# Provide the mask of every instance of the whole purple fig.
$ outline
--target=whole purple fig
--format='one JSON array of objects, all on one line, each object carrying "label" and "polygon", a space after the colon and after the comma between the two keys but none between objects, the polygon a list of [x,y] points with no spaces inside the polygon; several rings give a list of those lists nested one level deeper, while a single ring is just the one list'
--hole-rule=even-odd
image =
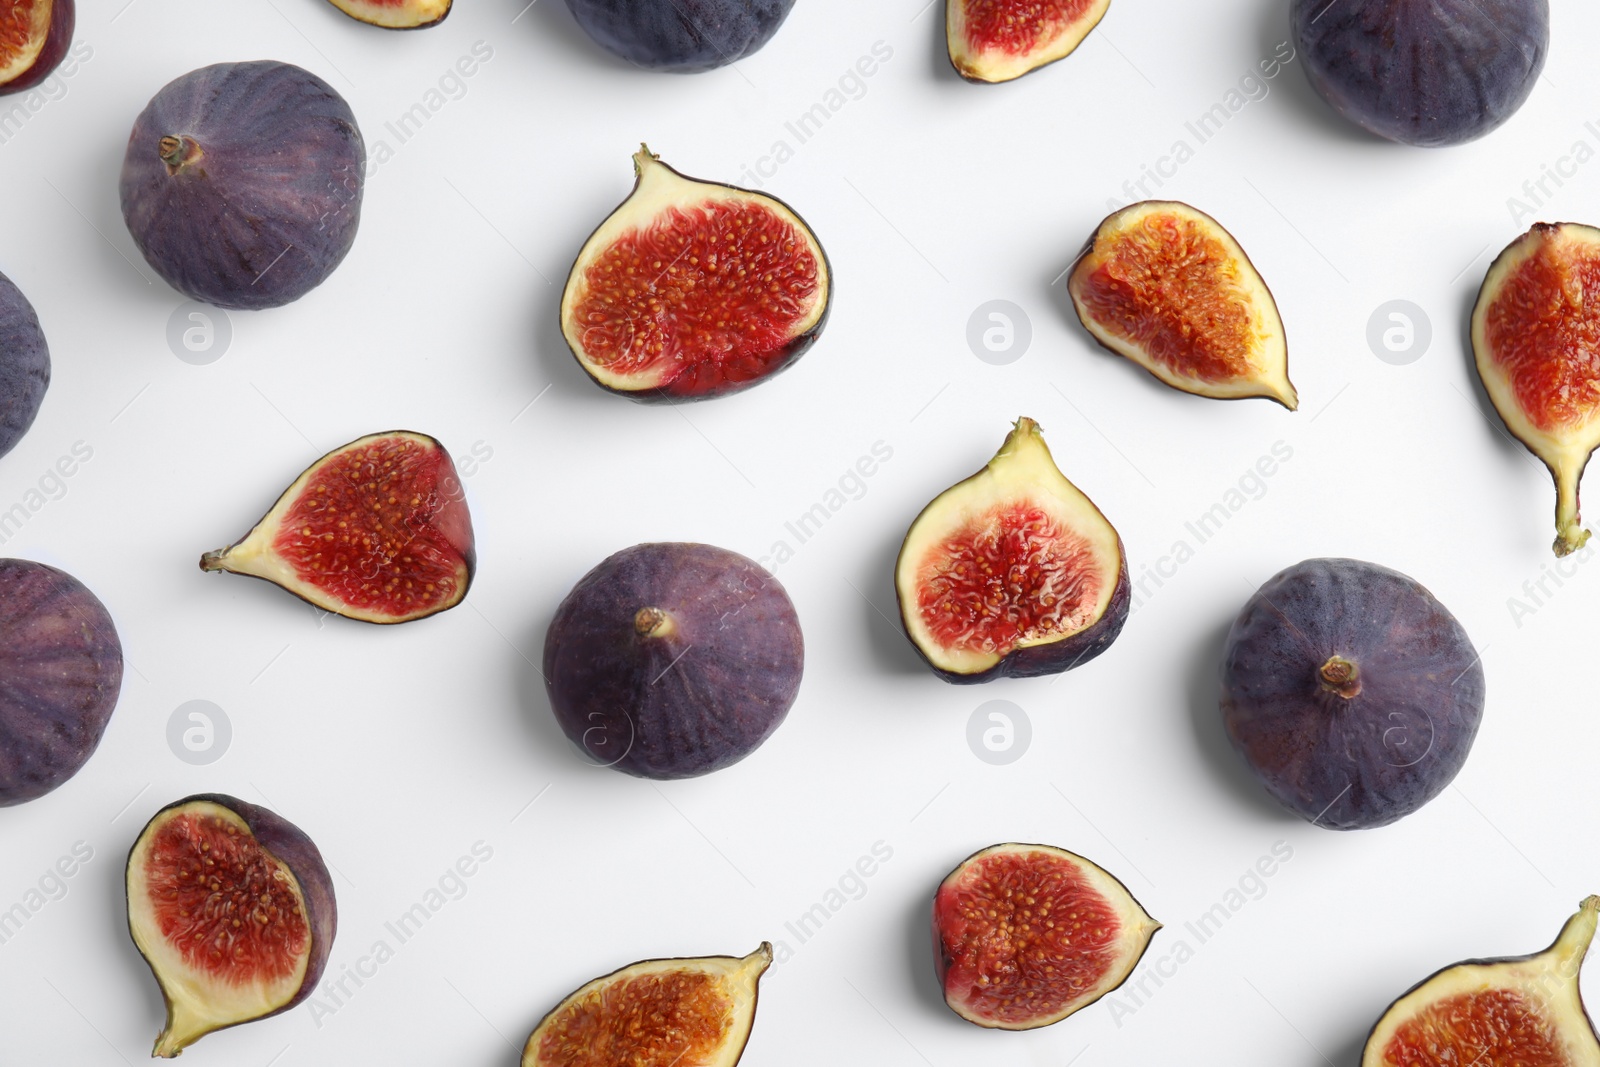
[{"label": "whole purple fig", "polygon": [[35,311],[21,291],[4,275],[0,273],[0,456],[4,455],[16,445],[32,425],[50,381],[51,367],[48,347]]}]

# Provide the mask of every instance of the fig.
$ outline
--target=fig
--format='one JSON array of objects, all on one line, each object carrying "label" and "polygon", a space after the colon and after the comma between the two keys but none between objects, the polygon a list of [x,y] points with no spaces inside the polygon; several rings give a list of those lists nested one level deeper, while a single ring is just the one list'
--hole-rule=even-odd
[{"label": "fig", "polygon": [[1298,396],[1288,377],[1286,334],[1272,293],[1233,236],[1209,215],[1180,202],[1144,201],[1119,210],[1104,219],[1070,269],[1069,290],[1079,320],[1098,343],[1143,368],[1168,385],[1196,395],[1220,399],[1269,398],[1294,411]]},{"label": "fig", "polygon": [[11,451],[32,426],[50,381],[51,363],[46,340],[32,305],[10,279],[0,273],[0,457]]},{"label": "fig", "polygon": [[935,969],[947,1005],[960,1017],[985,1028],[1024,1031],[1056,1023],[1113,991],[1129,977],[1161,924],[1149,916],[1120,881],[1085,857],[1048,845],[1006,843],[988,847],[967,858],[942,881],[934,897],[932,919]]},{"label": "fig", "polygon": [[366,435],[323,456],[297,478],[247,535],[229,547],[205,553],[199,563],[203,571],[223,571],[265,579],[326,611],[364,622],[391,624],[421,619],[458,605],[468,592],[476,565],[474,535],[460,480],[446,447],[432,437],[406,430]]},{"label": "fig", "polygon": [[365,167],[365,145],[349,104],[318,76],[286,62],[222,63],[192,71],[162,88],[135,121],[120,178],[121,207],[128,230],[148,262],[172,287],[195,300],[233,309],[265,309],[289,304],[325,281],[351,249],[358,226]]},{"label": "fig", "polygon": [[271,811],[222,794],[188,796],[160,810],[143,829],[130,851],[126,873],[129,932],[159,984],[168,1016],[154,1047],[154,1057],[171,1059],[208,1033],[285,1012],[311,995],[323,973],[336,932],[336,905],[332,881],[318,849],[303,831]]},{"label": "fig", "polygon": [[700,72],[728,65],[755,53],[771,39],[794,6],[794,0],[567,0],[567,7],[590,38],[607,51],[632,64],[649,69],[682,73]]},{"label": "fig", "polygon": [[79,771],[97,748],[119,697],[123,670],[121,643],[111,617],[99,599],[73,576],[44,564],[16,559],[0,559],[0,806],[11,806],[38,798],[60,786]]},{"label": "fig", "polygon": [[1058,470],[1036,422],[1020,417],[998,452],[983,470],[940,494],[913,520],[896,561],[895,585],[903,627],[912,644],[938,676],[952,683],[986,682],[1001,677],[1028,677],[1065,672],[1100,655],[1119,635],[1130,610],[1130,583],[1125,553],[1117,531],[1092,502]]},{"label": "fig", "polygon": [[541,1020],[526,1041],[521,1060],[522,1067],[607,1067],[624,1065],[734,1067],[742,1056],[754,1022],[760,978],[773,962],[772,944],[765,942],[744,958],[721,956],[644,960],[583,984]]},{"label": "fig", "polygon": [[946,0],[946,40],[950,61],[959,74],[970,81],[992,83],[1009,81],[1068,56],[1099,23],[1109,7],[1110,0]]},{"label": "fig", "polygon": [[1310,559],[1279,572],[1253,595],[1229,630],[1222,669],[1220,710],[1231,742],[1270,794],[1284,807],[1317,825],[1346,830],[1384,826],[1419,809],[1452,782],[1467,758],[1482,717],[1486,685],[1479,655],[1456,618],[1421,583],[1387,567],[1350,559]]},{"label": "fig", "polygon": [[70,45],[75,26],[75,0],[0,0],[0,96],[20,92],[40,84],[52,73],[64,58]]},{"label": "fig", "polygon": [[1592,452],[1600,443],[1600,304],[1593,295],[1600,292],[1600,229],[1584,225],[1539,223],[1507,247],[1491,265],[1474,306],[1470,333],[1477,369],[1486,391],[1509,431],[1550,468],[1557,490],[1555,555],[1564,556],[1582,548],[1591,534],[1580,525],[1579,482]]},{"label": "fig", "polygon": [[1600,1063],[1600,1041],[1586,1012],[1579,988],[1579,970],[1595,933],[1600,897],[1588,896],[1564,925],[1556,941],[1544,951],[1521,957],[1468,960],[1440,970],[1395,1001],[1374,1026],[1362,1053],[1361,1067],[1429,1067],[1447,1065],[1490,1067],[1594,1067]]},{"label": "fig", "polygon": [[703,399],[745,389],[792,365],[818,339],[830,308],[832,288],[829,260],[810,228],[786,203],[760,193],[684,177],[643,146],[633,158],[636,180],[632,193],[589,237],[570,272],[562,297],[560,319],[564,336],[581,367],[603,388],[641,401]]},{"label": "fig", "polygon": [[354,19],[386,29],[415,29],[433,27],[443,21],[451,11],[452,0],[329,0],[334,6]]},{"label": "fig", "polygon": [[661,780],[700,776],[736,763],[758,748],[780,725],[796,697],[803,671],[804,645],[797,614],[781,583],[759,565],[738,553],[702,544],[646,543],[616,552],[585,575],[559,606],[546,636],[542,671],[554,715],[569,738],[589,759],[636,776]]},{"label": "fig", "polygon": [[1456,145],[1483,136],[1510,118],[1525,103],[1544,65],[1549,46],[1549,0],[1294,0],[1291,17],[1293,33],[1309,79],[1317,93],[1344,118],[1385,139],[1418,146]]}]

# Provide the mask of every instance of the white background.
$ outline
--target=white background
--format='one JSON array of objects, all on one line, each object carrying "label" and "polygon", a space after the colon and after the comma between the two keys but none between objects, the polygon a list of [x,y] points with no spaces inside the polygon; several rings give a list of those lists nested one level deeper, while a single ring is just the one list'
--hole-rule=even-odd
[{"label": "white background", "polygon": [[[439,29],[386,34],[315,0],[89,0],[77,30],[94,54],[0,151],[0,266],[34,301],[51,341],[56,376],[34,429],[0,464],[0,510],[18,501],[80,440],[94,455],[0,550],[68,568],[107,602],[128,654],[124,694],[98,754],[48,798],[0,812],[0,910],[15,904],[79,840],[94,858],[0,950],[0,1063],[98,1066],[143,1060],[163,1019],[157,989],[125,932],[121,862],[140,826],[162,803],[213,789],[269,805],[310,833],[339,873],[334,979],[480,840],[494,857],[337,1011],[294,1013],[205,1038],[187,1059],[258,1067],[383,1062],[508,1065],[541,1014],[586,979],[644,956],[745,952],[769,938],[794,951],[765,977],[749,1065],[1238,1062],[1353,1067],[1367,1028],[1392,997],[1442,964],[1541,948],[1600,876],[1590,825],[1600,801],[1593,688],[1600,568],[1587,563],[1537,605],[1522,590],[1553,563],[1549,478],[1494,423],[1464,350],[1465,318],[1490,258],[1533,219],[1512,217],[1506,200],[1600,127],[1599,10],[1559,0],[1547,74],[1512,123],[1478,144],[1430,152],[1376,142],[1331,116],[1293,62],[1159,190],[1210,211],[1238,237],[1279,297],[1303,407],[1209,401],[1174,392],[1088,342],[1053,282],[1121,190],[1287,37],[1286,0],[1120,0],[1075,56],[1009,86],[966,85],[947,69],[939,12],[912,0],[803,0],[771,45],[736,68],[683,78],[635,71],[591,46],[559,1],[465,0]],[[1283,566],[1320,554],[1373,559],[1416,576],[1453,609],[1483,652],[1490,701],[1475,751],[1453,789],[1396,827],[1347,835],[1314,828],[1275,809],[1226,746],[1214,700],[1224,630],[1252,589]],[[746,394],[690,407],[642,407],[602,393],[573,364],[554,322],[560,282],[584,237],[630,188],[629,155],[643,139],[686,174],[735,181],[880,41],[893,56],[766,185],[806,215],[833,257],[838,299],[822,341],[792,371]],[[326,77],[395,156],[371,174],[355,250],[328,282],[292,307],[232,317],[232,348],[206,367],[175,359],[165,329],[180,300],[142,261],[120,221],[116,181],[128,129],[149,95],[191,67],[260,57],[294,61]],[[708,779],[655,785],[584,765],[554,726],[535,671],[550,613],[577,578],[610,552],[642,540],[699,540],[766,557],[780,538],[797,550],[779,570],[806,628],[807,676],[789,720],[758,754]],[[1039,419],[1063,469],[1119,527],[1137,576],[1281,440],[1294,457],[1137,611],[1109,653],[1065,677],[956,688],[931,676],[895,627],[890,567],[907,523],[934,494],[983,465],[1019,413]],[[493,451],[467,480],[482,566],[465,606],[416,625],[379,629],[317,614],[271,585],[197,571],[199,554],[237,538],[313,457],[363,433],[397,426],[435,434],[459,456]],[[944,1011],[932,979],[925,910],[937,879],[971,851],[999,840],[1048,841],[1096,858],[1165,923],[1144,965],[1195,949],[1140,1006],[1124,995],[1034,1034],[987,1033]],[[988,699],[1012,700],[1032,719],[1032,749],[1009,767],[981,763],[965,741],[969,716]],[[1405,367],[1380,362],[1364,338],[1370,314],[1391,299],[1414,300],[1432,318],[1432,347]],[[235,735],[222,760],[194,768],[168,750],[167,719],[193,698],[222,706]],[[974,308],[999,297],[1031,317],[1032,347],[1007,367],[980,362],[964,337]],[[1280,840],[1294,857],[1204,946],[1184,930]],[[893,858],[806,944],[785,929],[880,840]],[[494,57],[404,146],[386,129],[481,40]],[[784,531],[880,440],[893,457],[803,546]],[[1600,162],[1582,165],[1537,217],[1597,220]]]}]

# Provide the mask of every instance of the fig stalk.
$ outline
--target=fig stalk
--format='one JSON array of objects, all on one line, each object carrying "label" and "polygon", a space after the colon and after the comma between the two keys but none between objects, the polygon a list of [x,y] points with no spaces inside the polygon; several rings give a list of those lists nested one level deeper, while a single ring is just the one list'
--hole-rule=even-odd
[{"label": "fig stalk", "polygon": [[634,623],[636,633],[645,638],[659,638],[671,635],[675,629],[670,615],[660,609],[652,607],[644,607],[636,613]]},{"label": "fig stalk", "polygon": [[162,138],[158,144],[160,157],[167,167],[169,174],[175,175],[185,167],[197,161],[204,155],[199,145],[191,138],[179,135],[169,135]]},{"label": "fig stalk", "polygon": [[1336,654],[1329,658],[1320,669],[1319,674],[1325,689],[1347,699],[1353,698],[1361,693],[1360,673],[1356,664]]}]

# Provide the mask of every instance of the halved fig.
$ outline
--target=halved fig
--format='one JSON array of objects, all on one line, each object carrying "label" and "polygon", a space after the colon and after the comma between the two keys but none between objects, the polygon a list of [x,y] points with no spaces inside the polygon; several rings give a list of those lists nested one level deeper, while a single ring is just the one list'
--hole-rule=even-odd
[{"label": "halved fig", "polygon": [[1101,655],[1120,633],[1130,609],[1130,583],[1124,550],[1117,531],[1092,502],[1057,468],[1036,422],[1020,417],[999,451],[983,470],[940,494],[918,516],[905,537],[896,563],[895,584],[903,626],[913,645],[939,676],[953,683],[985,682],[1001,677],[1029,677],[1063,672]]},{"label": "halved fig", "polygon": [[69,48],[75,25],[75,0],[0,0],[0,96],[20,92],[42,83],[59,65]]},{"label": "halved fig", "polygon": [[1012,80],[1069,55],[1098,24],[1109,7],[1110,0],[946,0],[946,34],[949,57],[958,74],[971,81],[994,83]]},{"label": "halved fig", "polygon": [[228,547],[203,554],[199,565],[203,571],[224,571],[266,579],[321,609],[361,621],[388,624],[417,620],[457,606],[468,592],[476,564],[475,543],[462,485],[447,449],[433,437],[409,431],[393,431],[364,436],[327,454],[300,475],[245,537]]},{"label": "halved fig", "polygon": [[1132,972],[1161,924],[1149,916],[1118,879],[1085,858],[1054,846],[1008,843],[988,847],[967,858],[942,881],[935,895],[932,916],[935,967],[947,1006],[962,1018],[985,1028],[1026,1031],[1058,1022],[1119,987]]},{"label": "halved fig", "polygon": [[1583,1004],[1579,987],[1579,969],[1595,933],[1600,897],[1588,896],[1564,926],[1555,943],[1542,952],[1522,957],[1465,961],[1439,971],[1396,1000],[1374,1026],[1364,1049],[1360,1067],[1444,1067],[1595,1067],[1600,1064],[1600,1042]]},{"label": "halved fig", "polygon": [[1209,215],[1180,202],[1142,201],[1107,216],[1072,266],[1068,287],[1079,319],[1097,343],[1137,364],[1170,386],[1197,395],[1220,399],[1271,398],[1293,411],[1298,405],[1297,393],[1288,377],[1286,334],[1274,297],[1234,237]]},{"label": "halved fig", "polygon": [[759,979],[773,961],[772,945],[765,942],[743,959],[725,956],[645,960],[589,982],[568,996],[538,1024],[526,1042],[521,1061],[522,1067],[619,1067],[625,1065],[731,1067],[739,1062],[748,1041],[756,1012]]},{"label": "halved fig", "polygon": [[451,11],[452,0],[328,0],[337,8],[354,19],[386,29],[415,29],[431,27],[443,21]]},{"label": "halved fig", "polygon": [[633,158],[637,181],[632,194],[588,237],[569,275],[561,301],[561,330],[580,365],[600,387],[639,400],[699,400],[745,389],[792,365],[819,337],[830,307],[832,287],[829,260],[811,229],[787,204],[765,194],[685,177],[642,146]]},{"label": "halved fig", "polygon": [[265,808],[219,794],[189,796],[162,809],[148,823],[131,848],[126,874],[129,931],[159,984],[167,1007],[167,1021],[155,1044],[154,1057],[172,1058],[208,1033],[284,1012],[309,996],[323,973],[337,928],[336,905],[331,878],[315,844],[299,828]]},{"label": "halved fig", "polygon": [[1555,555],[1564,557],[1582,547],[1591,536],[1580,520],[1579,482],[1591,455],[1600,442],[1600,266],[1600,228],[1570,223],[1536,224],[1504,250],[1492,264],[1478,295],[1470,324],[1476,366],[1485,389],[1508,429],[1550,469],[1557,487]]}]

